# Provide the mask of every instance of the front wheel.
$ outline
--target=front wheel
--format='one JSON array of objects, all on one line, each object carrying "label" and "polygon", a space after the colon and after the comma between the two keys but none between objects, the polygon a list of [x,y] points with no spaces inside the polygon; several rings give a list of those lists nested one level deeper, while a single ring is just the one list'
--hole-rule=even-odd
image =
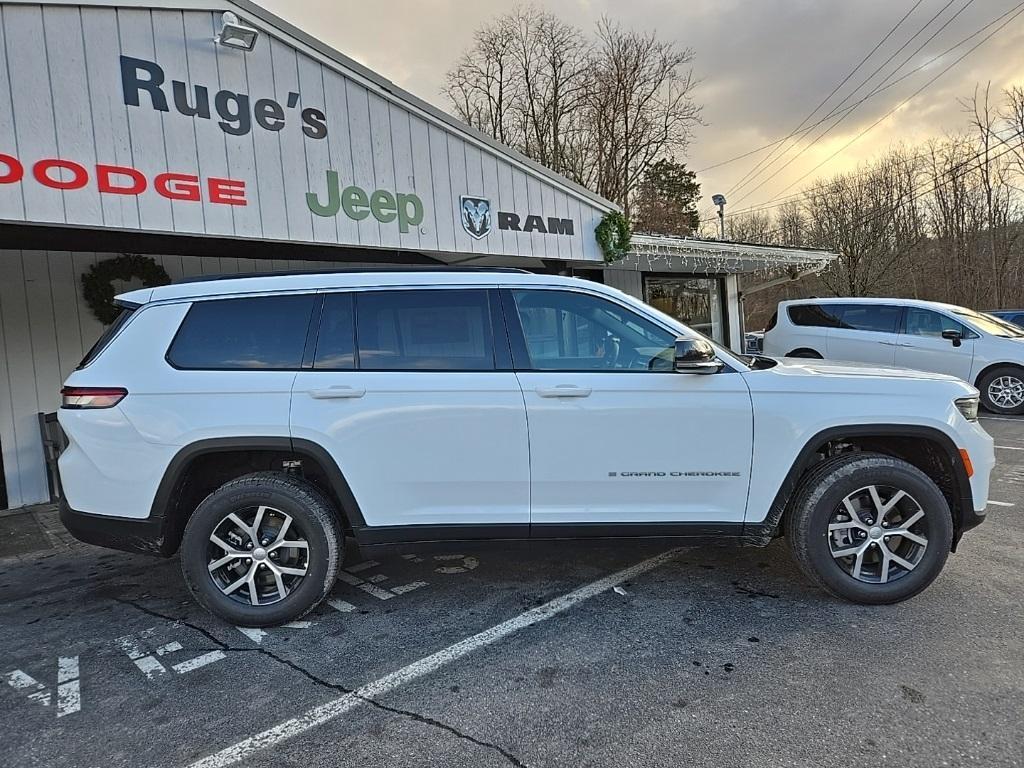
[{"label": "front wheel", "polygon": [[251,627],[274,626],[300,618],[321,602],[333,586],[342,555],[342,537],[333,505],[309,482],[283,473],[259,472],[230,481],[205,498],[188,521],[181,544],[181,564],[186,585],[196,600],[210,612],[232,624]]},{"label": "front wheel", "polygon": [[865,452],[841,455],[814,467],[801,483],[789,513],[787,536],[796,561],[807,576],[831,593],[854,602],[868,604],[889,604],[906,600],[924,590],[941,572],[951,547],[953,532],[950,506],[937,485],[917,467],[890,456]]},{"label": "front wheel", "polygon": [[989,411],[997,414],[1010,415],[1018,415],[1024,413],[1024,370],[1010,366],[1004,366],[995,369],[985,374],[978,383],[982,405]]}]

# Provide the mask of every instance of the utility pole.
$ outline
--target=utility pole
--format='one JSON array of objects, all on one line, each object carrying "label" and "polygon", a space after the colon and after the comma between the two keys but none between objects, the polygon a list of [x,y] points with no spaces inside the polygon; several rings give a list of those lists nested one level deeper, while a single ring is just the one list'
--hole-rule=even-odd
[{"label": "utility pole", "polygon": [[718,207],[719,229],[720,240],[725,241],[724,209],[726,203],[726,199],[724,195],[720,194],[716,194],[712,196],[712,202]]}]

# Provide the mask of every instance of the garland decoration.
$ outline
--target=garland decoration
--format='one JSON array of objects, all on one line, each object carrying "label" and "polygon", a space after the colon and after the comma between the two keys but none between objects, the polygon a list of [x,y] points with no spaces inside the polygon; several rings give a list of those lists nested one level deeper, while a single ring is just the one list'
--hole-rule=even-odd
[{"label": "garland decoration", "polygon": [[145,287],[152,287],[169,284],[171,280],[166,270],[152,258],[133,254],[126,254],[101,261],[93,265],[81,277],[83,297],[96,318],[106,325],[111,324],[121,311],[114,304],[115,290],[113,280],[130,280],[134,278],[140,279]]},{"label": "garland decoration", "polygon": [[605,213],[595,230],[595,235],[604,257],[605,263],[612,263],[624,257],[629,251],[632,233],[630,223],[624,214],[619,211],[610,211]]}]

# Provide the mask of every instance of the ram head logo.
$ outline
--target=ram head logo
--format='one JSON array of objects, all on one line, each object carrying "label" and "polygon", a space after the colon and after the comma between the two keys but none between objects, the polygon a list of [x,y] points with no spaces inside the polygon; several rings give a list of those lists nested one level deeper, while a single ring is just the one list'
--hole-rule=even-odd
[{"label": "ram head logo", "polygon": [[492,230],[490,201],[487,199],[462,195],[460,199],[460,208],[462,225],[468,234],[475,239],[482,239]]}]

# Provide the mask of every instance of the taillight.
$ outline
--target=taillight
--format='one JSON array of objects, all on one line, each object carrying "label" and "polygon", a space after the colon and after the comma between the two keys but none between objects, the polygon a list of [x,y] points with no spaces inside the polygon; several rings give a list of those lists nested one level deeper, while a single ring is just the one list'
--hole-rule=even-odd
[{"label": "taillight", "polygon": [[118,404],[128,393],[127,389],[112,387],[64,387],[61,391],[63,408],[74,409],[96,409],[109,408]]}]

